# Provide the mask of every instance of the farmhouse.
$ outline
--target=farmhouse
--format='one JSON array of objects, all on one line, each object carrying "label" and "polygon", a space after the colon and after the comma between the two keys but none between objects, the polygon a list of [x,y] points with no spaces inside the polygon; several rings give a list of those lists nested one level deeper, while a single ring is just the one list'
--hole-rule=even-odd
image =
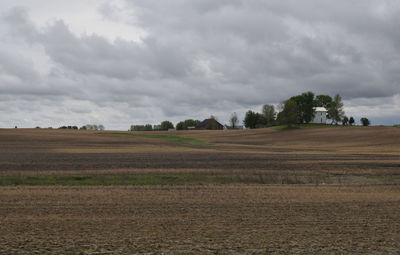
[{"label": "farmhouse", "polygon": [[207,130],[205,129],[212,130],[223,130],[224,128],[224,126],[220,123],[214,119],[210,118],[211,119],[206,119],[200,123],[196,126],[196,129],[203,130]]},{"label": "farmhouse", "polygon": [[311,123],[320,124],[326,124],[327,116],[327,109],[323,107],[315,107],[314,110],[315,110],[315,114],[314,118]]}]

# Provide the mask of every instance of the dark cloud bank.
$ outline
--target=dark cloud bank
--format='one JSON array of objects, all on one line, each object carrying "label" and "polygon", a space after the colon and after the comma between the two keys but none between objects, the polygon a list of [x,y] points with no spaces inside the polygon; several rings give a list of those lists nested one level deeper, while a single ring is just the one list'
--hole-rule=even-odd
[{"label": "dark cloud bank", "polygon": [[[0,12],[0,126],[58,126],[69,124],[103,123],[107,128],[126,129],[132,124],[156,123],[166,119],[176,122],[188,118],[206,119],[210,114],[216,115],[224,123],[234,110],[242,117],[248,109],[258,110],[263,103],[276,104],[293,95],[307,91],[332,95],[339,93],[344,97],[347,114],[358,118],[365,116],[371,118],[374,124],[391,124],[400,123],[400,6],[399,1],[327,1],[323,0],[291,1],[241,1],[237,0],[221,1],[202,0],[184,1],[172,1],[138,0],[125,2],[125,8],[132,11],[132,18],[121,22],[142,28],[147,34],[138,42],[118,38],[112,41],[101,35],[89,34],[75,35],[64,20],[54,20],[41,27],[37,26],[30,17],[30,7],[16,7]],[[120,9],[108,3],[96,7],[105,19],[118,20]]]}]

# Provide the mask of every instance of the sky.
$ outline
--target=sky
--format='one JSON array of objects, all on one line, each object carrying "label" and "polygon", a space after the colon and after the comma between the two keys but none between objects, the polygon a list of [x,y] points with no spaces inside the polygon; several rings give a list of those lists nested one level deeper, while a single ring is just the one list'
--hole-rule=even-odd
[{"label": "sky", "polygon": [[368,117],[374,126],[400,124],[400,2],[396,0],[284,0],[106,0],[1,0],[0,5],[0,128],[19,127],[56,127],[67,125],[103,124],[107,129],[126,130],[132,125],[145,124],[157,124],[167,119],[175,123],[189,118],[202,120],[213,114],[223,125],[235,111],[242,121],[247,110],[261,111],[262,104],[277,104],[295,95],[309,91],[317,94],[342,95],[345,113],[358,121],[362,117]]}]

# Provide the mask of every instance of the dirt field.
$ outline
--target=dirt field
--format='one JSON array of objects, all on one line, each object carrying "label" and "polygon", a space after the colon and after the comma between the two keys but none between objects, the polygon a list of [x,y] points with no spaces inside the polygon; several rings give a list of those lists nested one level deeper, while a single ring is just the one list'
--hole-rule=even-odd
[{"label": "dirt field", "polygon": [[387,187],[347,187],[231,186],[226,186],[100,187],[0,187],[0,248],[4,254],[398,254],[400,250],[400,190],[397,186]]},{"label": "dirt field", "polygon": [[0,174],[26,174],[30,173],[75,174],[175,174],[182,174],[210,176],[221,176],[231,182],[229,178],[233,176],[233,182],[264,184],[354,184],[358,185],[369,184],[400,184],[400,128],[378,127],[363,128],[359,127],[339,127],[286,131],[264,130],[160,132],[162,134],[196,138],[215,144],[211,146],[195,146],[171,142],[163,140],[136,136],[108,135],[100,132],[49,130],[0,130]]},{"label": "dirt field", "polygon": [[[400,254],[400,128],[376,127],[338,127],[284,131],[269,130],[160,132],[161,135],[189,137],[212,143],[214,145],[200,146],[130,135],[110,135],[102,132],[49,130],[0,130],[0,254]],[[40,186],[29,186],[37,181]]]}]

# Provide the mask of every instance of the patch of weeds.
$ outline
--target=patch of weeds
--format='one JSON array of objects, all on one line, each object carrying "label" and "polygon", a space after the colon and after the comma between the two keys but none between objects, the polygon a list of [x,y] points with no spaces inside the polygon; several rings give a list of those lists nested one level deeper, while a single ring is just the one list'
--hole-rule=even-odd
[{"label": "patch of weeds", "polygon": [[205,234],[204,237],[207,238],[213,238],[213,235],[209,233],[207,234]]},{"label": "patch of weeds", "polygon": [[100,133],[98,134],[113,135],[117,135],[136,136],[148,138],[159,139],[168,141],[176,143],[179,143],[188,145],[203,146],[210,146],[214,144],[199,139],[187,137],[183,137],[172,135],[152,134],[141,134],[135,133],[117,132],[113,132],[111,133]]}]

